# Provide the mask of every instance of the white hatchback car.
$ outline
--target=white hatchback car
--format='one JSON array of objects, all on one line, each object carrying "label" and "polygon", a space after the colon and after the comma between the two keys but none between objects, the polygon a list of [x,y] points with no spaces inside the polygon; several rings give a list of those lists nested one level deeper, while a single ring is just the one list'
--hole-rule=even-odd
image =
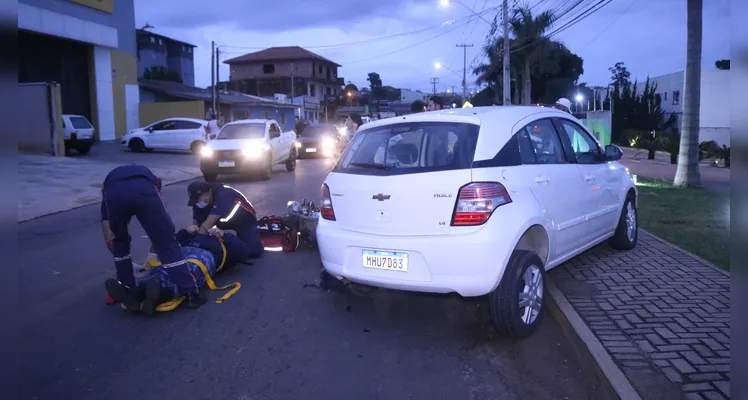
[{"label": "white hatchback car", "polygon": [[134,152],[154,150],[166,150],[189,151],[198,155],[200,150],[209,140],[209,135],[218,132],[211,132],[209,121],[200,119],[186,118],[168,118],[151,124],[145,127],[134,129],[124,134],[121,140],[121,146]]},{"label": "white hatchback car", "polygon": [[604,149],[579,121],[566,112],[548,108],[514,106],[457,109],[415,114],[373,122],[361,127],[322,185],[321,217],[316,231],[322,262],[326,272],[357,289],[378,287],[409,291],[458,294],[465,297],[489,295],[490,315],[496,329],[507,336],[524,337],[530,335],[544,315],[545,271],[606,240],[617,249],[632,249],[637,243],[637,189],[627,169],[616,161],[622,157],[621,148],[607,145]]}]

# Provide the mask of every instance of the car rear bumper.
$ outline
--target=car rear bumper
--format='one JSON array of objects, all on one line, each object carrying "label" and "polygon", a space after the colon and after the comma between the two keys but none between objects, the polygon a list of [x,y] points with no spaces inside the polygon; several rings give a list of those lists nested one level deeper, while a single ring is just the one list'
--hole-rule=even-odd
[{"label": "car rear bumper", "polygon": [[95,141],[92,137],[84,138],[80,138],[73,136],[71,136],[71,138],[65,140],[65,145],[68,146],[73,147],[77,147],[84,146],[89,147],[93,145]]},{"label": "car rear bumper", "polygon": [[297,147],[297,158],[316,157],[330,157],[334,155],[336,150],[335,148],[325,148],[318,143],[302,143],[300,147]]},{"label": "car rear bumper", "polygon": [[[509,232],[489,223],[466,234],[454,234],[439,236],[382,236],[341,230],[334,221],[320,220],[316,233],[323,266],[331,275],[344,278],[357,283],[398,290],[434,293],[457,293],[464,297],[480,296],[490,293],[498,285],[515,242],[514,236]],[[375,269],[363,267],[362,253],[364,249],[404,252],[408,253],[409,265],[407,272]]]}]

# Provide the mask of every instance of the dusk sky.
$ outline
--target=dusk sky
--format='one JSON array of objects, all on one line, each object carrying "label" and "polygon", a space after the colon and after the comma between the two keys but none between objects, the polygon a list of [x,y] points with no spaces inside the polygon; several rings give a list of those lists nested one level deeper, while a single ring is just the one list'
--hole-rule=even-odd
[{"label": "dusk sky", "polygon": [[[446,8],[440,7],[439,0],[277,0],[266,3],[243,0],[135,0],[137,27],[152,24],[154,32],[195,44],[196,86],[210,85],[210,53],[211,39],[220,45],[226,59],[273,46],[301,46],[342,65],[338,75],[360,86],[368,86],[366,79],[368,72],[378,72],[385,85],[430,91],[429,77],[440,77],[439,91],[454,86],[460,90],[463,61],[462,49],[455,48],[458,43],[475,44],[467,52],[468,86],[475,86],[470,66],[481,62],[481,50],[489,27],[487,23],[471,15],[469,8],[491,20],[501,4],[501,0],[461,0],[466,6],[452,4]],[[584,59],[584,74],[579,80],[590,85],[606,85],[611,78],[607,68],[619,61],[625,62],[634,78],[643,79],[684,69],[686,53],[686,0],[613,0],[610,4],[554,37]],[[704,0],[703,33],[703,68],[714,69],[714,61],[730,57],[728,0]],[[533,13],[548,9],[555,10],[570,2],[563,0],[529,0]],[[221,79],[228,79],[228,65],[222,64]],[[442,63],[446,68],[435,72],[434,62]],[[557,27],[565,26],[567,18],[558,22]],[[510,0],[510,5],[524,3]]]}]

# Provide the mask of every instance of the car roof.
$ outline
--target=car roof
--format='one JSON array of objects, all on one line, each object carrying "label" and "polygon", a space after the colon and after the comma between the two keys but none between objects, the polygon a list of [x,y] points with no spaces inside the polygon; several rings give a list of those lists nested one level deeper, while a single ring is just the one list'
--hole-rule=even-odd
[{"label": "car roof", "polygon": [[270,122],[270,120],[262,119],[247,119],[243,120],[239,120],[230,122],[225,125],[227,125],[232,124],[230,125],[243,124],[266,124]]},{"label": "car roof", "polygon": [[183,121],[187,121],[199,123],[206,123],[209,121],[202,119],[189,118],[179,117],[174,117],[170,118],[166,118],[156,122],[171,121],[178,120]]},{"label": "car roof", "polygon": [[481,133],[478,138],[474,160],[481,160],[492,159],[516,131],[526,124],[536,119],[553,117],[577,120],[573,116],[563,111],[554,108],[533,106],[487,106],[481,107],[447,109],[441,110],[409,114],[402,116],[373,121],[361,126],[359,132],[393,124],[411,122],[448,122],[467,123],[482,126],[490,126],[490,129],[481,129]]}]

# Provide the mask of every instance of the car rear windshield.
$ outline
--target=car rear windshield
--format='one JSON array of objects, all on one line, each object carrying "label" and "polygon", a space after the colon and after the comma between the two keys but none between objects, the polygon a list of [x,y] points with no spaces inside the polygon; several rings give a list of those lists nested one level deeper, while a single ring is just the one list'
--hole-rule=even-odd
[{"label": "car rear windshield", "polygon": [[300,135],[302,137],[315,137],[330,136],[337,135],[337,130],[335,126],[316,126],[312,125],[303,130]]},{"label": "car rear windshield", "polygon": [[355,135],[333,170],[335,172],[354,174],[386,176],[471,168],[479,130],[479,125],[463,123],[431,122],[394,124],[360,131]]},{"label": "car rear windshield", "polygon": [[91,125],[86,118],[78,116],[73,116],[75,117],[69,117],[72,127],[76,129],[91,129],[92,127]]},{"label": "car rear windshield", "polygon": [[265,139],[265,124],[255,123],[245,123],[243,124],[228,124],[223,127],[216,138],[216,140],[245,139]]}]

